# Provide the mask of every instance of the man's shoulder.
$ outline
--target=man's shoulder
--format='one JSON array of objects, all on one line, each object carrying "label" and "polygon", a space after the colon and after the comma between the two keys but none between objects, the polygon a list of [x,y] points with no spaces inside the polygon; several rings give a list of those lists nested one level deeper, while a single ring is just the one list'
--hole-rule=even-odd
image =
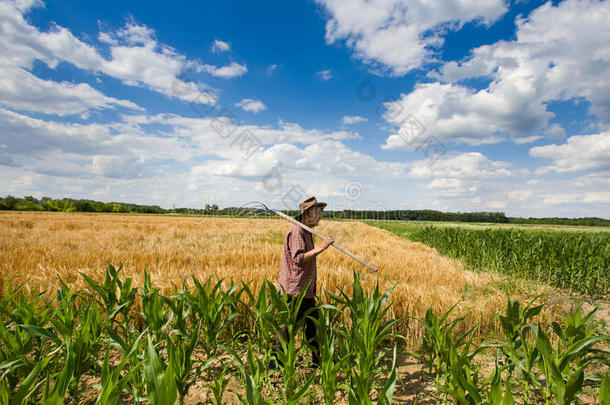
[{"label": "man's shoulder", "polygon": [[300,233],[302,229],[301,227],[295,224],[293,224],[290,228],[288,232],[289,233]]},{"label": "man's shoulder", "polygon": [[288,231],[286,235],[289,236],[293,235],[294,236],[298,236],[296,235],[303,236],[304,236],[306,232],[304,229],[297,225],[293,225]]}]

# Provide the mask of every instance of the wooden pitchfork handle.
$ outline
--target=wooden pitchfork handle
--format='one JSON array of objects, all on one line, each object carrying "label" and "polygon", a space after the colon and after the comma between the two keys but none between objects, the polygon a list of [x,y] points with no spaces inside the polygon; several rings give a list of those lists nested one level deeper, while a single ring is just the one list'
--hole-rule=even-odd
[{"label": "wooden pitchfork handle", "polygon": [[[343,247],[339,245],[335,242],[330,245],[332,246],[340,251],[363,265],[369,269],[374,272],[378,272],[378,268],[368,263],[358,256],[352,253]],[[279,216],[304,229],[315,235],[319,238],[324,239],[325,236],[315,231],[311,228],[291,217],[282,212],[271,209],[269,210]]]}]

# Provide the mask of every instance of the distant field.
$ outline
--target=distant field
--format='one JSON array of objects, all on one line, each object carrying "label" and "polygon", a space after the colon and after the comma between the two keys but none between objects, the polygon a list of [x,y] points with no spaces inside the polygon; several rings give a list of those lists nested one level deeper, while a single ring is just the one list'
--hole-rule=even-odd
[{"label": "distant field", "polygon": [[536,230],[571,231],[594,232],[605,232],[610,233],[610,227],[598,226],[585,226],[563,225],[529,224],[494,223],[480,222],[456,222],[434,221],[394,221],[364,220],[363,222],[373,224],[371,225],[382,224],[394,224],[420,226],[430,225],[452,227],[462,227],[478,229],[494,227],[501,228],[509,228]]},{"label": "distant field", "polygon": [[470,268],[495,272],[534,280],[575,292],[587,294],[595,297],[608,296],[610,289],[610,235],[607,231],[593,232],[589,227],[575,232],[574,228],[505,226],[487,225],[440,224],[378,221],[370,224],[386,229],[400,236],[424,243],[437,249],[441,254],[460,259]]}]

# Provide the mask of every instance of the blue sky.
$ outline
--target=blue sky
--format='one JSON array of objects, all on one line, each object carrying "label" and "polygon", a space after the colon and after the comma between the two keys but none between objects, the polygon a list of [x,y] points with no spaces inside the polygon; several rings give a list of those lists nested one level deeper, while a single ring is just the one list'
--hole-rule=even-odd
[{"label": "blue sky", "polygon": [[0,133],[0,194],[85,198],[174,206],[237,205],[258,199],[281,209],[292,208],[312,194],[330,203],[330,209],[437,209],[445,211],[502,211],[515,216],[610,216],[610,31],[610,6],[607,1],[519,2],[466,0],[437,2],[386,0],[323,0],[300,2],[158,2],[84,2],[16,0],[0,2]]}]

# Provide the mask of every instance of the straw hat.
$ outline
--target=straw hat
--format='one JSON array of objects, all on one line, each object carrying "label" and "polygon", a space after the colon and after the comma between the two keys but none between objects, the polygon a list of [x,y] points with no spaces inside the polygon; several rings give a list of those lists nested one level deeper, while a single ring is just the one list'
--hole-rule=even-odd
[{"label": "straw hat", "polygon": [[317,199],[314,197],[310,197],[299,204],[299,208],[300,212],[295,218],[296,219],[300,221],[301,221],[302,218],[305,212],[309,209],[317,206],[323,209],[327,206],[327,203],[321,202],[317,202]]}]

